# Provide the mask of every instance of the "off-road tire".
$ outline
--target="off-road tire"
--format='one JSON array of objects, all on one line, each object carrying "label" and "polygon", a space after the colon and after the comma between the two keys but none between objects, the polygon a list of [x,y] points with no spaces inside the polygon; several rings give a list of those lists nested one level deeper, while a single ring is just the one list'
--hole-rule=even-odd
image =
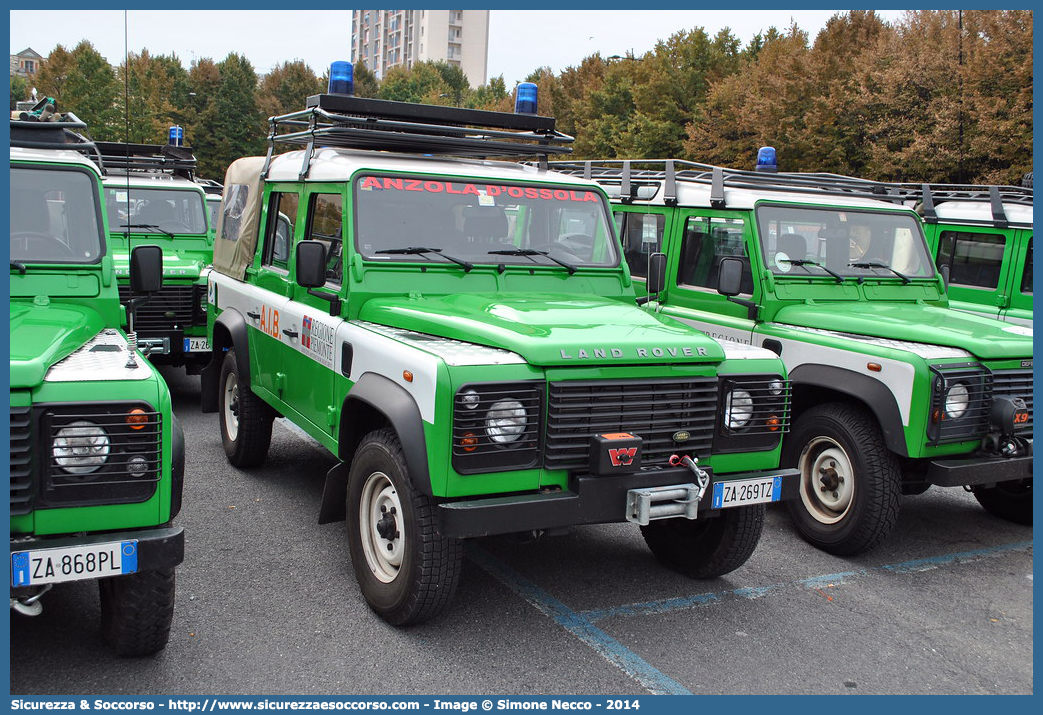
[{"label": "off-road tire", "polygon": [[973,494],[984,509],[994,516],[1019,524],[1033,525],[1032,478],[1019,481],[1001,483],[991,487],[972,486]]},{"label": "off-road tire", "polygon": [[[886,447],[880,430],[873,416],[861,407],[843,403],[829,403],[811,408],[799,417],[790,435],[784,440],[783,463],[801,469],[799,497],[786,503],[800,536],[814,546],[835,555],[850,556],[869,550],[879,544],[892,530],[897,520],[902,488],[900,462]],[[842,479],[835,490],[823,491],[823,476]],[[821,469],[832,469],[832,474],[822,473]]]},{"label": "off-road tire", "polygon": [[742,566],[754,552],[762,532],[766,506],[760,504],[721,510],[716,517],[691,520],[677,518],[654,521],[640,528],[647,545],[659,561],[671,569],[691,578],[706,579],[724,575]]},{"label": "off-road tire", "polygon": [[[423,622],[436,616],[444,610],[456,589],[462,564],[462,547],[459,540],[443,537],[436,532],[437,505],[431,498],[419,492],[411,482],[399,438],[390,430],[381,428],[364,437],[354,455],[349,472],[347,497],[348,543],[352,565],[362,593],[371,609],[391,625],[402,626]],[[386,540],[375,531],[378,521],[374,515],[387,513],[391,510],[380,511],[380,506],[397,506],[390,524],[397,536]]]},{"label": "off-road tire", "polygon": [[98,581],[101,607],[101,632],[104,640],[110,644],[118,656],[144,656],[153,654],[163,649],[167,645],[174,608],[175,594],[175,568],[155,571],[146,571],[128,575],[104,578]]},{"label": "off-road tire", "polygon": [[[243,384],[240,378],[234,350],[228,350],[222,364],[219,382],[219,420],[223,445],[228,461],[237,468],[247,468],[259,466],[265,461],[271,441],[274,412],[270,406]],[[231,414],[237,412],[237,419]]]}]

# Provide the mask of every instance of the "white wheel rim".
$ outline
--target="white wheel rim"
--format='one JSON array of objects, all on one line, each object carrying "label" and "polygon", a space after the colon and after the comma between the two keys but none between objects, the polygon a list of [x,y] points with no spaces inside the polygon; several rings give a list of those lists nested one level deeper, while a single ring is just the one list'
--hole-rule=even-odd
[{"label": "white wheel rim", "polygon": [[387,475],[379,471],[371,474],[364,485],[359,509],[359,527],[363,549],[370,571],[381,583],[390,583],[396,578],[402,566],[406,541],[402,506],[397,491]]},{"label": "white wheel rim", "polygon": [[226,378],[224,388],[224,408],[223,413],[225,429],[230,440],[235,441],[237,438],[239,426],[239,391],[236,377],[234,373],[229,373]]},{"label": "white wheel rim", "polygon": [[835,524],[844,518],[851,509],[855,487],[855,474],[850,457],[835,440],[825,437],[817,437],[809,442],[802,452],[798,466],[801,472],[800,495],[806,509],[815,520],[823,524]]}]

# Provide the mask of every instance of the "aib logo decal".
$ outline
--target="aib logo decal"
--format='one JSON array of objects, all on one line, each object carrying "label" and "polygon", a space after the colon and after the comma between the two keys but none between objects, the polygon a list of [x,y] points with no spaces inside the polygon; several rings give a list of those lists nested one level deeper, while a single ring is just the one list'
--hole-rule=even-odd
[{"label": "aib logo decal", "polygon": [[312,318],[305,315],[302,321],[302,330],[301,343],[303,347],[311,349]]},{"label": "aib logo decal", "polygon": [[613,467],[628,466],[632,464],[637,453],[638,447],[619,448],[610,448],[608,451],[610,460]]}]

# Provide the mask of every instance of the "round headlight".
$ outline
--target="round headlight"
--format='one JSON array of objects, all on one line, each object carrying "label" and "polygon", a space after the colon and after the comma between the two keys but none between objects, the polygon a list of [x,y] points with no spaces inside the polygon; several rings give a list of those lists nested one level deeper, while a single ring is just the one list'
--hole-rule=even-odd
[{"label": "round headlight", "polygon": [[57,432],[52,449],[53,457],[56,464],[65,471],[71,474],[85,474],[95,471],[105,463],[110,451],[110,440],[104,429],[96,424],[86,420],[79,420],[63,427]]},{"label": "round headlight", "polygon": [[490,439],[495,442],[502,444],[513,442],[519,439],[525,430],[527,419],[526,411],[522,404],[515,400],[506,399],[496,402],[486,415],[485,426]]},{"label": "round headlight", "polygon": [[970,401],[968,389],[963,383],[956,383],[950,387],[946,393],[945,400],[945,411],[948,417],[952,419],[960,419],[966,414]]},{"label": "round headlight", "polygon": [[778,379],[773,379],[769,384],[769,390],[770,394],[777,396],[783,392],[784,388],[784,383]]},{"label": "round headlight", "polygon": [[728,393],[726,400],[724,419],[728,428],[735,430],[744,428],[749,422],[753,414],[753,400],[750,394],[745,390],[737,389]]}]

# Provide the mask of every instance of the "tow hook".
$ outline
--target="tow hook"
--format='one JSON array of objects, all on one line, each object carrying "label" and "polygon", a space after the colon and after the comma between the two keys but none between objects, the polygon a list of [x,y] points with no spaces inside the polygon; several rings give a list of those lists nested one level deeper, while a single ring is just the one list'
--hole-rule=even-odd
[{"label": "tow hook", "polygon": [[39,616],[42,612],[42,602],[39,601],[43,595],[52,588],[52,584],[47,584],[38,592],[32,596],[21,598],[10,598],[10,608],[21,615],[32,617]]},{"label": "tow hook", "polygon": [[683,465],[687,467],[692,471],[696,478],[696,483],[699,489],[697,499],[697,501],[701,500],[710,482],[710,476],[696,464],[698,460],[685,455],[671,455],[669,459],[669,464],[674,467]]}]

